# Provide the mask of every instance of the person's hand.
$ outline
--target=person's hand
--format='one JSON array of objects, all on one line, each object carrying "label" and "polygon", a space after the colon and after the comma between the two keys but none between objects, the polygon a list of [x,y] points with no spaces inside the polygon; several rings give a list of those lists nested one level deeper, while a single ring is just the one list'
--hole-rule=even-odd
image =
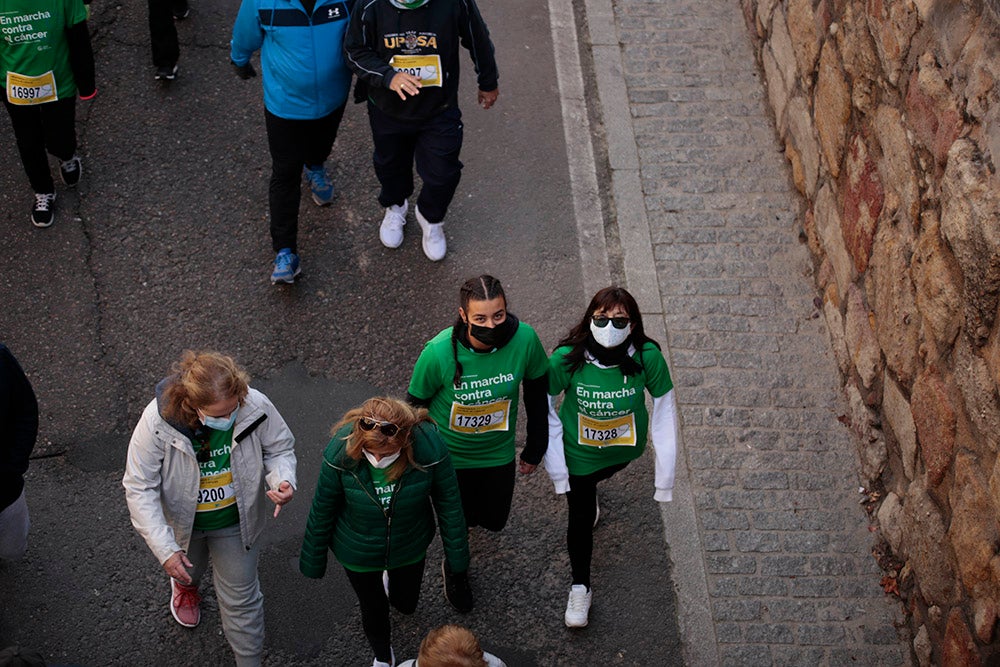
[{"label": "person's hand", "polygon": [[498,97],[499,89],[497,88],[491,91],[486,91],[478,90],[478,105],[485,110],[490,109],[495,103]]},{"label": "person's hand", "polygon": [[266,494],[276,505],[273,516],[276,518],[280,512],[282,506],[290,501],[294,494],[294,490],[288,481],[282,481],[277,490],[268,490]]},{"label": "person's hand", "polygon": [[532,464],[528,463],[522,459],[519,461],[519,465],[518,470],[523,475],[529,475],[533,473],[537,468],[537,464]]},{"label": "person's hand", "polygon": [[247,80],[251,78],[256,77],[257,73],[251,62],[249,61],[243,65],[237,65],[235,62],[231,61],[238,77],[243,80]]},{"label": "person's hand", "polygon": [[193,564],[189,560],[183,551],[177,551],[163,563],[163,568],[168,575],[185,585],[192,585],[192,579],[188,572],[188,568],[193,568]]},{"label": "person's hand", "polygon": [[406,72],[397,72],[390,81],[389,89],[397,93],[402,100],[406,100],[408,95],[413,96],[417,95],[422,85],[420,79]]}]

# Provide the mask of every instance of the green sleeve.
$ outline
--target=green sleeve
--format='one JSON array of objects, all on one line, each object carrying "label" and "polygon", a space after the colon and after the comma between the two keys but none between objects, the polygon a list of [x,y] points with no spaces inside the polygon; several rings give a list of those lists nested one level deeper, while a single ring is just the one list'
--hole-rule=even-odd
[{"label": "green sleeve", "polygon": [[559,348],[554,351],[549,360],[548,377],[548,382],[549,386],[548,393],[552,396],[557,396],[563,393],[569,387],[569,375],[565,366],[565,360],[566,348]]},{"label": "green sleeve", "polygon": [[642,363],[644,367],[646,378],[645,386],[653,398],[658,398],[669,392],[673,387],[672,381],[667,364],[661,350],[657,348],[651,343],[647,343],[642,350]]},{"label": "green sleeve", "polygon": [[82,0],[65,0],[64,9],[66,20],[66,27],[69,28],[88,19],[88,14],[87,9]]},{"label": "green sleeve", "polygon": [[431,496],[441,533],[442,541],[447,560],[453,572],[466,572],[469,566],[470,556],[467,531],[457,479],[448,450],[440,436],[438,429],[430,424],[422,424],[420,428],[420,435],[433,443],[432,449],[438,453],[440,461],[431,467],[432,477]]},{"label": "green sleeve", "polygon": [[530,380],[538,379],[545,375],[548,369],[548,360],[544,350],[536,332],[531,328],[532,335],[528,344],[527,357],[527,361],[525,371],[525,377]]},{"label": "green sleeve", "polygon": [[299,569],[305,577],[320,578],[325,574],[336,523],[343,501],[343,488],[339,471],[330,464],[335,454],[344,444],[336,436],[328,445],[321,465],[319,477],[308,519],[300,555]]},{"label": "green sleeve", "polygon": [[443,384],[438,356],[439,356],[428,342],[424,347],[415,364],[407,392],[422,401],[428,401],[439,391]]}]

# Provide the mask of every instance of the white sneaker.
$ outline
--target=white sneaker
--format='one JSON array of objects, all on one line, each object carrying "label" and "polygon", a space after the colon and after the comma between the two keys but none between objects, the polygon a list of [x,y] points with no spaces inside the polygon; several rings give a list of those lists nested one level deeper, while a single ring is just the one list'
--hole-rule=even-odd
[{"label": "white sneaker", "polygon": [[384,217],[380,227],[380,239],[383,245],[388,248],[397,248],[403,243],[403,228],[406,223],[405,217],[408,208],[408,204],[405,200],[402,205],[394,205],[386,208]]},{"label": "white sneaker", "polygon": [[582,585],[573,585],[570,590],[564,619],[566,627],[585,627],[588,623],[588,616],[592,598],[592,591],[588,590],[586,586]]},{"label": "white sneaker", "polygon": [[432,261],[439,261],[444,258],[447,250],[446,240],[443,229],[444,223],[429,223],[421,214],[418,207],[415,207],[415,216],[422,230],[422,245],[425,256]]}]

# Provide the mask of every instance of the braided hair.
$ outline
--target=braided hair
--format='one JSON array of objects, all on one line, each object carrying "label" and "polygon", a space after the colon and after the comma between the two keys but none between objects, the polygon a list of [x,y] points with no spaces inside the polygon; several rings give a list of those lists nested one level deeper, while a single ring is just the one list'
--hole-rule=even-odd
[{"label": "braided hair", "polygon": [[[460,306],[467,314],[470,301],[488,301],[502,297],[506,306],[506,297],[502,286],[499,280],[487,274],[468,279],[460,288]],[[460,385],[463,368],[458,359],[459,336],[465,331],[466,324],[459,313],[452,328],[451,345],[456,368],[453,380],[455,388]]]}]

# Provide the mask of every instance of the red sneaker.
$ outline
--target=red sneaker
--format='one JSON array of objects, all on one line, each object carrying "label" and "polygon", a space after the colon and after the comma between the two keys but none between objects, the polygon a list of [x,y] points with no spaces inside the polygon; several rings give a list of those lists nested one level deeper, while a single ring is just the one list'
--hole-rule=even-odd
[{"label": "red sneaker", "polygon": [[178,583],[175,579],[171,578],[171,602],[170,609],[173,616],[180,625],[191,628],[196,627],[200,621],[200,604],[201,600],[197,586],[189,586]]}]

